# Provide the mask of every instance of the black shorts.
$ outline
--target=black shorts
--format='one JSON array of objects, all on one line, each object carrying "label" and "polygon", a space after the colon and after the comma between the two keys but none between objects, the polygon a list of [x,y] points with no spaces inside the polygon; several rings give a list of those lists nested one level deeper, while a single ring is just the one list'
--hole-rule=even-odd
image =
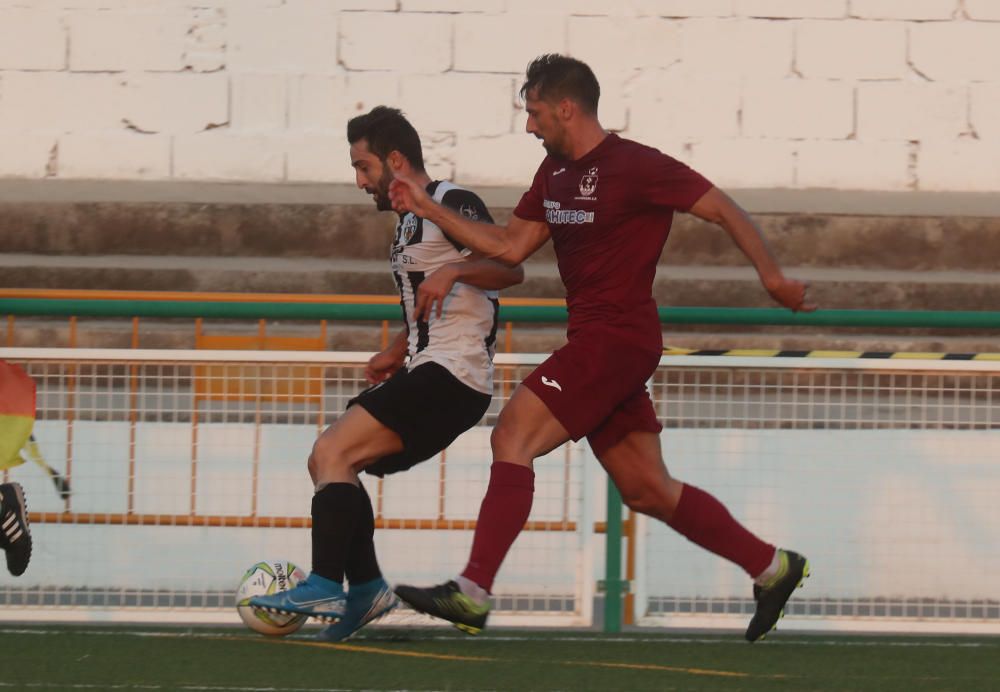
[{"label": "black shorts", "polygon": [[381,458],[363,470],[378,477],[406,470],[442,451],[461,434],[480,421],[489,407],[491,395],[480,392],[462,383],[445,368],[437,363],[430,362],[419,365],[409,372],[404,366],[387,380],[364,391],[348,402],[348,407],[358,403],[379,422],[399,435],[404,445],[402,452]]}]

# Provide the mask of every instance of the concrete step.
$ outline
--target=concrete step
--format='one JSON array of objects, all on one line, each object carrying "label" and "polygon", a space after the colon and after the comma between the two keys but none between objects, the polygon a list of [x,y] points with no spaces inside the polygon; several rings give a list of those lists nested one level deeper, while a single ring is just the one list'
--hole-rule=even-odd
[{"label": "concrete step", "polygon": [[[4,252],[77,256],[123,255],[297,258],[382,259],[387,257],[395,216],[376,212],[371,205],[190,203],[190,202],[0,202],[0,247]],[[754,215],[781,262],[789,266],[840,267],[904,270],[959,270],[992,271],[1000,258],[1000,217],[892,216],[791,213],[762,213]],[[678,216],[660,263],[671,265],[743,266],[745,259],[722,229],[684,214]],[[551,243],[540,250],[537,257],[543,261],[553,261]],[[504,222],[510,215],[510,207],[494,209],[498,221]]]},{"label": "concrete step", "polygon": [[[0,253],[0,269],[7,287],[28,288],[250,292],[395,295],[395,287],[384,260],[327,259],[311,257],[293,258],[99,255],[70,256]],[[785,268],[790,275],[810,282],[812,295],[821,307],[851,309],[993,310],[1000,304],[1000,273],[992,271],[912,271],[793,266]],[[687,266],[661,265],[654,286],[654,296],[660,305],[760,307],[772,306],[753,269],[745,264],[739,267],[695,265]],[[508,296],[547,298],[562,298],[565,294],[555,263],[532,259],[526,265],[526,282],[503,293]]]}]

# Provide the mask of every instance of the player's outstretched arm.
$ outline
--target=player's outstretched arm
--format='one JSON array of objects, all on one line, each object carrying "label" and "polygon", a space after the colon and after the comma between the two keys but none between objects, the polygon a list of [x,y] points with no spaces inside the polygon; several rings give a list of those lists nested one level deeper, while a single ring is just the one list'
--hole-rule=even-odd
[{"label": "player's outstretched arm", "polygon": [[471,220],[452,210],[435,202],[417,182],[402,173],[394,171],[395,179],[390,183],[389,194],[394,209],[400,213],[411,212],[434,223],[456,242],[484,256],[511,267],[518,265],[546,242],[549,237],[548,226],[543,222],[529,221],[512,216],[506,227]]},{"label": "player's outstretched arm", "polygon": [[776,302],[794,311],[813,311],[817,306],[807,300],[808,283],[786,277],[771,253],[761,232],[748,214],[726,194],[714,186],[700,198],[689,210],[694,215],[723,227],[755,267],[764,287]]},{"label": "player's outstretched arm", "polygon": [[471,258],[466,260],[443,265],[419,284],[415,305],[415,315],[417,319],[428,319],[433,311],[437,317],[441,317],[445,299],[456,282],[462,282],[484,290],[501,290],[523,282],[524,272],[521,266],[510,267],[485,258]]},{"label": "player's outstretched arm", "polygon": [[455,281],[465,283],[484,290],[501,290],[522,283],[524,279],[524,270],[522,265],[511,266],[473,254],[467,260],[447,265],[455,275]]}]

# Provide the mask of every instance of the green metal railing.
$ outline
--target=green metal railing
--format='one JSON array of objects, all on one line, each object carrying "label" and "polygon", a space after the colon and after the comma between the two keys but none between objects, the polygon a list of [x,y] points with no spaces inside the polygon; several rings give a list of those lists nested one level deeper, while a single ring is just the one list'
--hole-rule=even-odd
[{"label": "green metal railing", "polygon": [[[0,314],[23,316],[130,317],[314,320],[375,321],[400,319],[399,304],[345,303],[328,304],[320,303],[194,301],[100,300],[80,300],[29,298],[0,298]],[[776,308],[660,307],[660,321],[665,324],[822,326],[829,327],[922,328],[989,329],[1000,328],[1000,312],[960,311],[820,310],[810,313],[796,313]],[[529,306],[501,305],[500,320],[522,323],[558,323],[567,321],[567,309],[562,306]]]}]

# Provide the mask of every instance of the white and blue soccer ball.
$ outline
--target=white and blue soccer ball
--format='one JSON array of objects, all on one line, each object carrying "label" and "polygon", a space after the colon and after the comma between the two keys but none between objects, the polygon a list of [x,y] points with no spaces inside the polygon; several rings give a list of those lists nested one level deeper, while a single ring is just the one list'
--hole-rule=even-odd
[{"label": "white and blue soccer ball", "polygon": [[287,560],[264,560],[256,563],[247,570],[243,576],[236,594],[236,602],[238,613],[245,624],[251,629],[261,634],[273,636],[282,636],[293,633],[303,626],[307,619],[306,615],[269,613],[249,605],[249,600],[255,596],[273,594],[293,588],[307,577],[306,573],[293,563]]}]

